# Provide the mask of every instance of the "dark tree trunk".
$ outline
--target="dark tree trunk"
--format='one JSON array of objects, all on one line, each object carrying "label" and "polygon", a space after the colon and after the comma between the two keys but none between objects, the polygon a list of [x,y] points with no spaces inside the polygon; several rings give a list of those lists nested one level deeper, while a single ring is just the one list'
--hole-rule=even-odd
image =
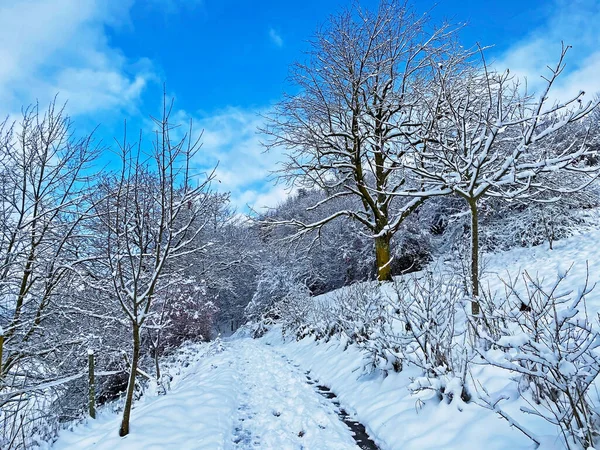
[{"label": "dark tree trunk", "polygon": [[2,330],[0,330],[0,380],[2,379],[3,373],[3,354],[4,338],[4,334]]},{"label": "dark tree trunk", "polygon": [[89,413],[90,417],[94,419],[96,418],[95,409],[95,384],[94,361],[94,354],[91,350],[88,353],[88,383],[89,405]]},{"label": "dark tree trunk", "polygon": [[472,298],[472,313],[475,317],[480,314],[480,307],[478,299],[479,295],[479,251],[478,228],[478,215],[477,200],[469,199],[468,202],[470,207],[471,217],[471,270]]},{"label": "dark tree trunk", "polygon": [[161,377],[160,366],[159,361],[159,357],[158,344],[154,349],[154,359],[155,365],[156,379],[158,383]]},{"label": "dark tree trunk", "polygon": [[133,352],[127,391],[126,401],[123,413],[123,417],[119,433],[120,436],[125,436],[129,434],[129,424],[134,392],[136,375],[139,358],[140,348],[140,342],[139,327],[137,324],[133,324],[132,331],[133,329]]}]

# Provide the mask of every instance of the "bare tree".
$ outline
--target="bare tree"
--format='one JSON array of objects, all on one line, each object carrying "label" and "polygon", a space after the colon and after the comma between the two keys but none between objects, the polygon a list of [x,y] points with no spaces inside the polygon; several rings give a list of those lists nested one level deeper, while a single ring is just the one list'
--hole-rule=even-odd
[{"label": "bare tree", "polygon": [[[60,306],[68,300],[68,296],[59,295],[71,281],[71,269],[81,262],[76,250],[81,237],[81,226],[91,208],[87,184],[91,164],[97,154],[91,135],[75,138],[70,119],[64,112],[64,107],[53,101],[45,112],[36,105],[23,110],[21,121],[11,123],[7,120],[0,125],[0,258],[0,325],[4,330],[4,338],[0,344],[0,386],[3,428],[24,436],[32,419],[27,406],[37,402],[36,397],[23,391],[56,379],[62,374],[59,361],[74,346],[80,345],[83,338],[71,339],[67,333],[58,335],[52,332]],[[8,422],[12,417],[15,421],[20,414],[20,425],[9,427]],[[49,361],[50,356],[56,364]]]},{"label": "bare tree", "polygon": [[410,149],[406,139],[415,132],[414,111],[417,106],[415,92],[421,90],[430,78],[429,56],[447,51],[454,33],[447,25],[428,33],[426,16],[415,16],[403,2],[383,1],[376,12],[365,11],[356,5],[331,19],[327,26],[316,34],[307,63],[298,63],[293,67],[292,80],[300,92],[286,97],[275,109],[264,132],[271,137],[266,147],[282,147],[288,151],[286,162],[281,170],[282,177],[292,185],[311,189],[316,187],[326,191],[326,198],[310,207],[317,208],[340,197],[351,196],[358,198],[362,207],[357,209],[339,209],[320,221],[283,220],[278,222],[298,226],[297,237],[318,229],[336,219],[346,217],[360,223],[374,239],[378,278],[385,281],[391,278],[390,241],[408,215],[422,203],[427,195],[407,197],[398,195],[398,191],[410,188],[419,189],[404,170],[404,161]]},{"label": "bare tree", "polygon": [[[508,201],[527,198],[533,201],[540,192],[554,192],[557,199],[583,188],[597,176],[599,167],[586,164],[586,158],[597,153],[586,145],[585,139],[574,138],[560,147],[548,146],[549,137],[573,122],[579,121],[596,107],[597,102],[582,103],[583,92],[568,101],[550,104],[550,91],[564,68],[564,60],[568,47],[563,46],[558,63],[553,67],[549,67],[550,74],[538,98],[528,94],[526,89],[506,71],[502,73],[489,70],[486,64],[474,65],[459,57],[431,64],[435,74],[436,89],[425,93],[420,102],[423,115],[421,129],[413,138],[418,151],[413,152],[415,161],[411,168],[428,188],[443,194],[449,189],[468,203],[471,219],[471,285],[473,298],[472,311],[474,315],[479,314],[479,257],[478,207],[485,197],[497,197]],[[579,173],[578,184],[567,186],[549,182],[549,175],[566,171]]]},{"label": "bare tree", "polygon": [[167,276],[175,270],[172,266],[175,259],[199,251],[202,247],[195,239],[203,227],[201,211],[205,209],[203,204],[213,198],[207,191],[213,174],[208,175],[204,181],[197,183],[190,165],[192,158],[199,148],[199,139],[193,139],[191,123],[188,133],[177,139],[172,138],[179,133],[170,121],[171,105],[165,99],[162,117],[154,120],[157,129],[151,153],[145,154],[142,147],[141,137],[136,145],[128,144],[127,135],[119,146],[121,165],[120,173],[106,178],[100,185],[103,200],[97,207],[99,235],[98,246],[103,252],[98,259],[103,263],[95,270],[93,286],[118,303],[131,327],[132,339],[132,351],[125,407],[119,433],[122,437],[129,433],[129,421],[140,354],[142,331],[150,316],[154,299],[163,291],[167,291],[177,277]]}]

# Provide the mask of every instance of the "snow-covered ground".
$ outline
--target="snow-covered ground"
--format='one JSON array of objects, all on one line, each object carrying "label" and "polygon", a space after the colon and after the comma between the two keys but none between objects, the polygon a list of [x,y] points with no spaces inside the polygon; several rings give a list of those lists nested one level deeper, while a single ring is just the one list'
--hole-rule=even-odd
[{"label": "snow-covered ground", "polygon": [[[163,396],[146,395],[134,406],[130,435],[125,438],[118,437],[120,414],[106,410],[100,412],[98,420],[90,420],[62,433],[53,448],[61,450],[72,449],[290,449],[319,450],[357,448],[350,431],[339,418],[334,404],[320,395],[306,381],[305,373],[310,370],[310,376],[336,393],[344,409],[360,421],[381,449],[533,449],[532,442],[491,411],[472,403],[453,402],[448,404],[439,401],[430,394],[414,395],[407,389],[412,377],[419,375],[417,368],[406,367],[402,372],[384,376],[379,372],[368,373],[364,370],[365,356],[355,347],[344,348],[346,343],[336,338],[327,343],[309,338],[299,341],[284,339],[276,326],[261,339],[255,340],[240,336],[227,340],[221,352],[209,351],[208,344],[188,348],[189,366],[178,369],[169,392]],[[541,247],[515,250],[486,256],[486,280],[493,290],[502,287],[498,277],[516,276],[524,270],[550,281],[573,265],[567,283],[576,291],[585,281],[589,264],[590,283],[600,282],[600,231],[593,231],[556,243],[553,251]],[[543,441],[543,448],[562,448],[556,428],[544,421],[518,411],[522,403],[510,374],[502,369],[482,365],[472,367],[472,377],[482,383],[492,396],[501,393],[508,397],[502,408],[525,422]],[[600,287],[588,296],[587,305],[593,316],[600,310]]]},{"label": "snow-covered ground", "polygon": [[[196,361],[176,376],[167,395],[155,397],[148,396],[136,404],[132,414],[130,435],[122,439],[118,435],[120,414],[106,411],[100,414],[97,420],[91,420],[62,433],[53,448],[58,450],[77,449],[211,449],[324,449],[341,450],[357,448],[349,430],[338,417],[333,404],[320,395],[308,384],[304,373],[261,342],[248,339],[240,339],[226,342],[223,351],[216,354],[210,353]],[[196,351],[203,351],[200,345]]]},{"label": "snow-covered ground", "polygon": [[[501,279],[507,280],[508,276],[514,277],[522,275],[525,270],[533,278],[539,277],[544,280],[544,284],[550,284],[556,279],[558,274],[570,271],[564,287],[568,286],[576,290],[585,284],[589,269],[589,284],[593,285],[600,282],[600,230],[592,230],[554,243],[554,250],[549,250],[547,244],[530,248],[517,248],[509,251],[483,255],[483,265],[484,272],[483,285],[489,284],[492,290],[500,290],[504,287]],[[587,296],[588,312],[595,316],[600,310],[600,285]]]},{"label": "snow-covered ground", "polygon": [[[432,394],[412,395],[408,388],[412,378],[421,375],[416,368],[407,367],[400,373],[391,373],[384,377],[380,372],[366,373],[364,367],[367,363],[365,355],[353,346],[347,348],[344,341],[333,339],[328,343],[308,337],[298,342],[282,340],[280,330],[274,329],[263,340],[306,369],[323,384],[329,386],[338,396],[345,407],[353,412],[382,449],[517,449],[533,448],[533,442],[492,412],[475,404],[446,404],[437,400]],[[555,243],[553,251],[544,246],[517,249],[484,256],[485,272],[483,283],[493,292],[503,291],[505,280],[521,276],[525,271],[534,279],[539,277],[545,285],[551,284],[561,274],[570,271],[562,289],[579,291],[587,281],[590,286],[600,282],[600,231],[594,230]],[[503,395],[509,398],[502,404],[502,408],[535,432],[542,441],[542,448],[564,448],[559,438],[557,428],[538,418],[520,411],[519,407],[524,405],[517,391],[517,385],[507,371],[486,365],[474,365],[471,369],[473,379],[487,389],[492,398]],[[590,317],[596,317],[600,309],[600,285],[585,298]],[[330,293],[319,298],[326,304],[336,297]],[[441,270],[443,263],[437,261],[435,270]],[[392,296],[392,288],[385,290]]]},{"label": "snow-covered ground", "polygon": [[57,449],[161,449],[170,448],[193,449],[200,448],[213,449],[222,448],[223,444],[229,437],[234,424],[237,405],[237,393],[238,377],[231,360],[226,352],[217,353],[208,351],[207,345],[199,345],[188,348],[179,374],[175,373],[171,388],[167,395],[162,396],[146,395],[134,404],[129,435],[121,439],[118,434],[120,415],[107,407],[100,408],[97,418],[75,426],[73,430],[63,432],[53,447]]},{"label": "snow-covered ground", "polygon": [[[382,449],[518,449],[532,448],[531,442],[519,432],[510,428],[507,423],[499,419],[492,413],[474,404],[460,405],[444,403],[432,398],[431,394],[415,396],[407,389],[412,377],[419,376],[419,370],[408,368],[400,373],[392,373],[385,377],[379,373],[365,374],[363,367],[366,362],[363,354],[354,346],[344,351],[344,343],[333,340],[328,343],[315,343],[313,339],[308,338],[296,343],[283,344],[277,333],[273,332],[266,336],[263,340],[298,364],[309,369],[314,377],[322,384],[329,386],[337,395],[347,411],[354,413],[357,419],[366,426],[367,432]],[[488,388],[507,393],[511,383],[504,377],[487,376]],[[483,378],[479,370],[475,375]],[[550,427],[549,432],[555,431]]]}]

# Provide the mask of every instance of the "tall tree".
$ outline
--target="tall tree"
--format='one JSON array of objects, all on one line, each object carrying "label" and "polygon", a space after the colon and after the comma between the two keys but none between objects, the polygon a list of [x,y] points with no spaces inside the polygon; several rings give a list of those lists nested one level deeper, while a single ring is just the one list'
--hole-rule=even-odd
[{"label": "tall tree", "polygon": [[[413,137],[417,150],[413,154],[416,158],[410,168],[427,186],[442,195],[447,189],[467,201],[471,218],[471,264],[472,314],[479,315],[479,206],[486,198],[494,197],[509,201],[516,199],[535,199],[541,192],[553,192],[558,200],[562,194],[569,194],[582,188],[598,175],[599,166],[587,164],[586,159],[598,153],[574,134],[560,146],[548,145],[551,137],[571,124],[581,120],[597,106],[597,101],[582,102],[583,92],[568,100],[551,103],[551,91],[564,67],[564,60],[568,47],[563,46],[558,62],[554,67],[549,67],[549,74],[539,96],[531,95],[508,71],[500,72],[489,70],[482,57],[482,64],[474,64],[460,57],[433,62],[435,90],[425,92],[420,101],[422,117],[420,129]],[[578,181],[569,186],[551,181],[550,175],[566,171],[579,173]]]},{"label": "tall tree", "polygon": [[119,432],[122,437],[128,434],[130,417],[141,346],[141,334],[151,312],[154,299],[162,291],[166,291],[179,277],[167,277],[174,260],[203,249],[196,238],[204,226],[200,212],[206,209],[204,204],[214,198],[207,192],[212,174],[203,181],[196,181],[190,163],[199,147],[199,139],[193,139],[191,124],[189,133],[178,139],[173,138],[175,127],[170,121],[171,106],[165,99],[162,117],[154,120],[156,131],[152,151],[144,153],[141,140],[135,145],[131,145],[125,137],[119,148],[121,168],[117,175],[107,177],[100,185],[102,200],[95,209],[98,216],[96,248],[101,249],[98,259],[102,265],[97,265],[91,281],[94,287],[119,304],[131,328],[132,344],[130,371],[122,422]]},{"label": "tall tree", "polygon": [[4,360],[0,362],[0,380],[19,365],[22,360],[44,351],[42,348],[31,348],[32,339],[43,330],[44,321],[48,318],[47,312],[58,288],[70,274],[70,269],[79,262],[76,250],[82,221],[87,217],[90,207],[87,186],[90,165],[97,154],[90,135],[78,139],[74,137],[70,119],[64,112],[63,107],[52,102],[46,111],[40,111],[38,104],[23,111],[22,121],[11,124],[4,122],[0,127],[0,171],[2,178],[0,189],[0,318],[4,331]]},{"label": "tall tree", "polygon": [[62,106],[53,101],[45,110],[37,104],[23,110],[21,119],[12,123],[7,120],[0,125],[0,332],[0,407],[2,411],[0,419],[0,446],[26,445],[26,436],[31,435],[35,427],[35,420],[48,415],[47,402],[40,401],[41,394],[37,387],[52,381],[54,388],[60,389],[58,379],[65,375],[65,360],[73,360],[72,352],[83,344],[85,337],[64,332],[57,333],[56,323],[63,317],[64,307],[72,301],[68,293],[72,279],[72,269],[82,263],[77,251],[81,236],[81,227],[91,208],[88,184],[90,169],[98,151],[90,134],[77,138],[70,119]]},{"label": "tall tree", "polygon": [[417,106],[415,93],[423,89],[430,78],[430,66],[427,62],[431,55],[444,53],[452,42],[453,31],[447,26],[427,32],[427,16],[417,17],[402,2],[382,1],[376,12],[364,10],[357,5],[331,18],[326,27],[317,33],[311,44],[308,62],[295,64],[291,77],[299,91],[297,95],[288,95],[275,109],[264,131],[271,137],[266,147],[282,147],[287,150],[287,161],[281,170],[282,177],[293,185],[311,189],[317,187],[326,192],[327,197],[310,207],[317,208],[340,197],[351,196],[359,198],[361,207],[354,209],[340,209],[318,222],[306,222],[292,219],[280,222],[298,226],[298,236],[322,227],[339,217],[347,217],[362,225],[373,238],[379,280],[391,279],[391,259],[390,242],[404,220],[423,202],[427,195],[407,197],[397,193],[410,187],[418,188],[404,169],[404,161],[411,150],[406,138],[415,132],[414,111]]}]

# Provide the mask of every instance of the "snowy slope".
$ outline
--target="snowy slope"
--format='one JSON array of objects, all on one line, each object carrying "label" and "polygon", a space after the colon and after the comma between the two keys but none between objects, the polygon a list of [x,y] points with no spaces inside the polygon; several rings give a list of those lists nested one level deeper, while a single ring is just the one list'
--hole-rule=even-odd
[{"label": "snowy slope", "polygon": [[[346,342],[334,339],[327,343],[309,337],[298,342],[290,341],[283,342],[279,330],[274,328],[263,340],[305,368],[337,394],[345,407],[352,410],[383,449],[483,449],[532,448],[532,441],[491,412],[473,403],[457,405],[441,403],[430,395],[412,395],[408,389],[411,379],[421,373],[414,368],[407,367],[400,373],[392,373],[385,377],[379,373],[365,374],[366,357],[355,347],[346,348]],[[518,277],[526,271],[534,278],[538,277],[550,285],[559,274],[569,270],[566,287],[576,291],[585,284],[589,269],[589,285],[600,282],[600,231],[594,230],[556,243],[553,251],[546,247],[524,248],[483,256],[485,271],[483,282],[493,293],[504,290],[503,280]],[[544,421],[521,412],[518,407],[523,406],[510,373],[501,369],[482,365],[471,368],[473,378],[487,389],[493,398],[504,394],[510,399],[503,403],[503,408],[531,428],[543,441],[542,448],[564,448],[558,437],[558,429]],[[600,286],[587,297],[588,311],[593,318],[600,310]],[[335,301],[335,293],[329,293],[316,299],[325,304]],[[443,270],[443,263],[437,262],[435,270]]]},{"label": "snowy slope", "polygon": [[[587,267],[589,265],[589,282],[592,286],[600,281],[600,230],[593,230],[570,238],[555,242],[553,250],[549,250],[546,245],[529,248],[519,248],[504,252],[484,255],[483,262],[484,273],[483,284],[489,283],[493,290],[503,289],[501,278],[506,280],[508,275],[514,277],[526,271],[534,278],[538,276],[545,281],[546,285],[552,283],[556,278],[558,274],[569,270],[568,281],[569,286],[576,289],[584,285],[588,274]],[[588,312],[595,315],[600,309],[600,285],[587,298]]]},{"label": "snowy slope", "polygon": [[[118,437],[119,414],[106,410],[101,412],[97,420],[90,420],[62,433],[53,448],[61,450],[72,449],[288,449],[320,450],[357,448],[348,429],[340,420],[332,403],[318,394],[313,386],[306,383],[305,372],[337,394],[343,408],[361,422],[381,449],[533,449],[532,442],[492,412],[473,403],[442,403],[427,392],[414,395],[407,389],[412,377],[419,376],[419,370],[411,366],[385,377],[381,373],[364,371],[365,357],[360,350],[339,339],[317,342],[312,338],[283,340],[279,328],[275,327],[258,341],[239,336],[225,342],[224,351],[216,352],[205,344],[187,348],[187,367],[178,368],[169,393],[162,397],[149,393],[136,403],[131,422],[131,434],[125,438]],[[486,266],[485,281],[493,291],[503,287],[499,277],[515,276],[527,269],[533,275],[538,274],[549,282],[572,265],[568,284],[575,290],[586,281],[586,262],[590,268],[590,283],[600,281],[600,231],[593,231],[557,243],[553,251],[543,248],[519,249],[485,256]],[[474,365],[471,375],[494,396],[502,394],[510,398],[502,404],[504,409],[525,423],[543,440],[542,449],[562,448],[556,428],[540,419],[523,414],[518,408],[523,405],[509,372],[486,365]],[[587,297],[587,306],[594,314],[600,310],[600,287]],[[334,292],[316,300],[325,302],[334,301]]]}]

